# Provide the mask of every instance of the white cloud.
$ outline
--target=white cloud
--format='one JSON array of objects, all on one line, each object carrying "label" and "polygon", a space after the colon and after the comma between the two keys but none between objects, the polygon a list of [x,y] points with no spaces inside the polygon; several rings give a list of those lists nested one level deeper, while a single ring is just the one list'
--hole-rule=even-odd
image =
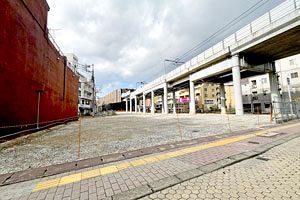
[{"label": "white cloud", "polygon": [[[95,71],[97,84],[101,86],[103,91],[107,91],[121,87],[125,87],[134,86],[137,81],[149,81],[154,78],[157,74],[163,74],[163,60],[166,58],[174,58],[178,57],[198,43],[202,41],[221,27],[260,0],[166,0],[65,0],[47,0],[50,6],[49,19],[49,28],[62,29],[55,32],[55,37],[57,42],[64,52],[72,52],[76,54],[82,63],[95,64]],[[284,0],[271,0],[267,6],[255,12],[253,16],[246,20],[241,22],[235,28],[244,24],[248,21],[263,13],[266,8]],[[223,35],[229,34],[229,30],[228,32]],[[171,70],[170,66],[167,70]]]}]

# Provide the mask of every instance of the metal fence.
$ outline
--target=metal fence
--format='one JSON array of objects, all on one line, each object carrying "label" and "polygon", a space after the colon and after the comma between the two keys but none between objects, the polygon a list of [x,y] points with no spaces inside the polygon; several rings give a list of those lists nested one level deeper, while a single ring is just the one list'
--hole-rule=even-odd
[{"label": "metal fence", "polygon": [[276,122],[277,123],[278,123],[291,120],[294,119],[299,119],[300,117],[300,101],[291,101],[293,102],[285,101],[276,101],[278,102],[273,102],[273,117]]}]

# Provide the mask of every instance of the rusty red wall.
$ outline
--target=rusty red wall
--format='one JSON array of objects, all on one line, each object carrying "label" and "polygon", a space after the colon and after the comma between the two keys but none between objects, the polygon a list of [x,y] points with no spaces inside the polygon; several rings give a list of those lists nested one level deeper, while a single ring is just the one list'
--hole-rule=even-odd
[{"label": "rusty red wall", "polygon": [[65,58],[60,55],[48,38],[47,23],[47,18],[48,6],[45,0],[2,0],[0,8],[0,104],[0,126],[36,123],[37,113],[37,91],[42,89],[40,109],[40,121],[44,122],[77,116],[78,86],[78,78],[69,68],[65,66]]}]

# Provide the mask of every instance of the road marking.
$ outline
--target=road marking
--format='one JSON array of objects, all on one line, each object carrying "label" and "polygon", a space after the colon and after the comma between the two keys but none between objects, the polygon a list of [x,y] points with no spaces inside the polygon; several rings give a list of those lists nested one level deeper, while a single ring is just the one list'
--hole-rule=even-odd
[{"label": "road marking", "polygon": [[49,189],[55,187],[81,181],[82,180],[113,173],[121,171],[126,169],[130,167],[134,167],[141,166],[153,163],[172,158],[196,152],[215,147],[223,146],[229,144],[237,142],[254,137],[265,134],[269,132],[281,130],[282,129],[290,128],[300,125],[298,124],[287,125],[278,127],[270,128],[272,129],[258,131],[250,134],[233,137],[228,138],[205,144],[199,145],[161,154],[152,156],[149,156],[128,162],[124,162],[109,166],[83,172],[77,173],[72,175],[64,176],[60,178],[53,179],[41,182],[39,182],[33,190],[34,193],[41,190]]}]

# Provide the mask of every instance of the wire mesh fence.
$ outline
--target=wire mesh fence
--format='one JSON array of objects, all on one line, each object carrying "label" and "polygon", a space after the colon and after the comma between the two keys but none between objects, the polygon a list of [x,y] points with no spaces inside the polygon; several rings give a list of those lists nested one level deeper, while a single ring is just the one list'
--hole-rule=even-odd
[{"label": "wire mesh fence", "polygon": [[300,102],[298,101],[276,101],[274,102],[273,103],[273,117],[277,123],[294,119],[299,119],[300,117]]}]

